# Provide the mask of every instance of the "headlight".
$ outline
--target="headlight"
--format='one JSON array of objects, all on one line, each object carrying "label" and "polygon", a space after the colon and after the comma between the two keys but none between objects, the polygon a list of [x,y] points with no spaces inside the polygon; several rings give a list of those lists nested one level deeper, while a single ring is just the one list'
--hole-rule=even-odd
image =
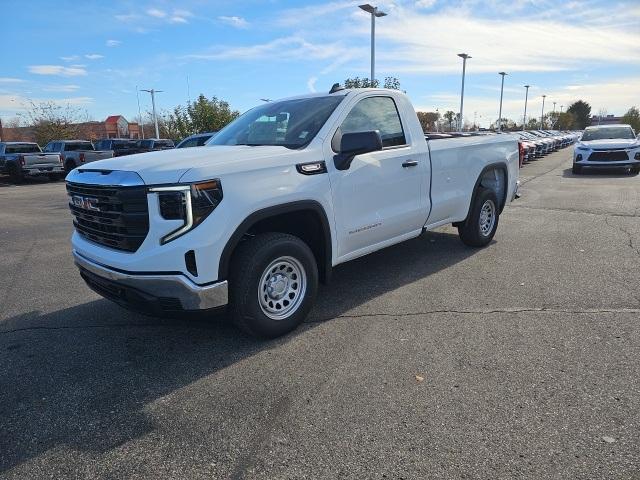
[{"label": "headlight", "polygon": [[191,184],[181,184],[172,186],[154,187],[148,191],[157,193],[160,213],[165,220],[183,220],[183,226],[162,237],[160,243],[165,244],[183,235],[196,227],[205,220],[208,215],[217,207],[223,197],[222,188],[219,180],[215,179]]},{"label": "headlight", "polygon": [[577,144],[579,145],[576,145],[576,149],[579,150],[581,150],[585,151],[590,149],[589,148],[581,144]]}]

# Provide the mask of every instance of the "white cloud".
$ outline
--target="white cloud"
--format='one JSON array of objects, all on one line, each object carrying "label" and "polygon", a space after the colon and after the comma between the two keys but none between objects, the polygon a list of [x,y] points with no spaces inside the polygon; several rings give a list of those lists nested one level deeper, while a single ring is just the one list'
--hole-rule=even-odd
[{"label": "white cloud", "polygon": [[77,85],[52,85],[50,86],[43,87],[43,90],[49,92],[73,92],[81,88]]},{"label": "white cloud", "polygon": [[122,42],[118,40],[110,39],[106,41],[106,46],[109,47],[116,47],[122,44]]},{"label": "white cloud", "polygon": [[[592,106],[592,112],[597,112],[602,108],[613,114],[622,115],[633,105],[640,105],[637,93],[640,89],[640,77],[628,77],[612,81],[586,83],[582,85],[567,85],[554,88],[545,88],[543,92],[540,88],[532,87],[529,92],[527,116],[537,118],[541,116],[542,104],[541,93],[546,93],[545,112],[552,111],[554,101],[558,112],[563,105],[565,111],[570,104],[579,99],[586,101]],[[465,94],[465,118],[472,123],[476,111],[478,123],[482,126],[487,127],[497,120],[499,105],[499,92],[494,96],[477,96]],[[417,100],[417,110],[426,111],[433,111],[438,107],[441,114],[446,110],[458,111],[460,99],[459,93],[442,92],[430,95],[421,100]],[[503,117],[521,122],[524,108],[524,88],[517,94],[506,96],[503,102]]]},{"label": "white cloud", "polygon": [[345,53],[344,47],[338,43],[328,44],[314,44],[298,36],[291,36],[279,38],[263,44],[258,44],[247,46],[215,46],[210,49],[210,53],[193,54],[185,56],[187,58],[209,60],[229,59],[240,60],[263,59],[268,55],[277,53],[280,60],[313,60],[334,58]]},{"label": "white cloud", "polygon": [[72,76],[86,76],[87,72],[82,66],[78,65],[73,65],[69,67],[66,67],[58,65],[33,65],[28,67],[29,72],[40,75]]},{"label": "white cloud", "polygon": [[436,3],[436,0],[417,0],[415,4],[416,7],[419,8],[425,9],[430,8]]},{"label": "white cloud", "polygon": [[71,62],[76,61],[80,59],[80,56],[78,55],[73,55],[69,56],[64,56],[60,57],[60,59],[67,62]]},{"label": "white cloud", "polygon": [[131,22],[139,19],[141,17],[137,14],[133,13],[128,13],[130,14],[119,14],[115,15],[116,20],[117,20],[121,22]]},{"label": "white cloud", "polygon": [[307,82],[307,86],[310,92],[314,93],[317,91],[315,87],[316,81],[317,83],[318,78],[314,76],[315,77],[310,77]]},{"label": "white cloud", "polygon": [[164,18],[168,15],[167,14],[164,10],[162,10],[155,8],[150,8],[145,12],[149,15],[156,18]]},{"label": "white cloud", "polygon": [[250,25],[245,18],[237,16],[219,16],[218,19],[222,22],[237,28],[246,28]]},{"label": "white cloud", "polygon": [[21,83],[25,81],[23,80],[18,78],[8,77],[0,77],[0,83]]},{"label": "white cloud", "polygon": [[85,54],[84,57],[90,60],[94,60],[104,58],[104,56],[99,54]]},{"label": "white cloud", "polygon": [[184,17],[176,15],[174,15],[169,18],[169,22],[172,23],[179,23],[183,24],[188,23],[187,19]]},{"label": "white cloud", "polygon": [[92,104],[94,102],[94,98],[85,96],[81,97],[77,97],[59,98],[55,99],[51,98],[28,98],[21,95],[1,94],[0,97],[0,113],[9,115],[13,115],[18,111],[25,111],[29,109],[31,102],[37,103],[44,102],[49,102],[64,106],[68,105],[85,106]]}]

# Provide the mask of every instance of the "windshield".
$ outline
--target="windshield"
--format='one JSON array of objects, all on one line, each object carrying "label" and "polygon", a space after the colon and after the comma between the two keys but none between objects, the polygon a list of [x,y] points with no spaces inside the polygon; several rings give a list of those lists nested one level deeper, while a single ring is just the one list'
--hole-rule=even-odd
[{"label": "windshield", "polygon": [[608,127],[606,128],[602,128],[587,130],[583,133],[581,140],[584,141],[596,140],[611,139],[636,139],[633,130],[629,127]]},{"label": "windshield", "polygon": [[5,154],[26,153],[40,153],[41,151],[37,144],[16,144],[12,145],[6,145],[5,150]]},{"label": "windshield", "polygon": [[253,146],[268,145],[281,146],[289,148],[300,148],[306,146],[315,136],[344,97],[340,96],[327,96],[295,99],[276,102],[270,102],[250,110],[238,118],[218,133],[207,145],[249,145]]},{"label": "windshield", "polygon": [[91,150],[94,150],[93,144],[89,142],[67,142],[65,145],[65,151]]}]

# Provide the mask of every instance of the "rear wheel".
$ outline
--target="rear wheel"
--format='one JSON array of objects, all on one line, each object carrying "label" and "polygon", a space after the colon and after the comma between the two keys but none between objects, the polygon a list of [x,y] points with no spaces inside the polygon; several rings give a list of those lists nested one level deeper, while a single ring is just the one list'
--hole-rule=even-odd
[{"label": "rear wheel", "polygon": [[582,173],[582,167],[578,165],[574,164],[573,163],[572,169],[572,173],[577,175]]},{"label": "rear wheel", "polygon": [[270,338],[278,337],[291,331],[304,321],[314,302],[318,285],[318,274],[316,261],[310,248],[299,238],[288,234],[278,233],[264,233],[256,236],[242,243],[234,254],[230,277],[230,310],[234,322],[239,328],[252,335]]},{"label": "rear wheel", "polygon": [[72,170],[77,167],[76,166],[75,162],[71,160],[68,160],[65,164],[65,172],[68,174]]},{"label": "rear wheel", "polygon": [[479,187],[474,197],[469,215],[465,222],[458,225],[458,230],[460,238],[467,246],[480,247],[487,245],[493,238],[497,229],[499,217],[498,204],[497,197],[493,190],[482,187]]},{"label": "rear wheel", "polygon": [[24,178],[22,171],[16,164],[10,164],[7,169],[12,182],[17,184],[23,182]]}]

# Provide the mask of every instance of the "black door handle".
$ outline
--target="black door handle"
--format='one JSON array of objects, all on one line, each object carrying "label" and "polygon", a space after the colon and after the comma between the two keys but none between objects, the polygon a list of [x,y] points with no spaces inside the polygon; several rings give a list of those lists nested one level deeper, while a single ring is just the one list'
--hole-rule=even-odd
[{"label": "black door handle", "polygon": [[403,168],[413,167],[418,165],[418,161],[414,160],[408,160],[401,164]]}]

